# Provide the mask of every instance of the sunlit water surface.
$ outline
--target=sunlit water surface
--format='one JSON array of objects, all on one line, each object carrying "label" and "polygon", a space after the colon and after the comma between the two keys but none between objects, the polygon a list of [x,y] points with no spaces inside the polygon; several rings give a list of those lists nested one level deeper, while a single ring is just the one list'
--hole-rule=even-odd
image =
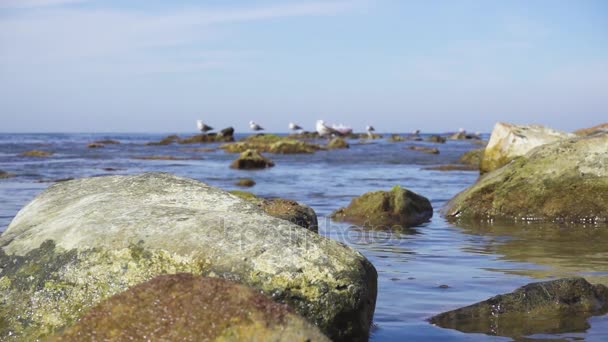
[{"label": "sunlit water surface", "polygon": [[[435,314],[474,303],[500,293],[509,292],[529,282],[573,275],[583,276],[593,282],[608,284],[608,227],[585,226],[565,227],[547,225],[477,224],[454,226],[440,216],[438,210],[454,195],[476,181],[477,173],[465,171],[447,172],[424,170],[427,166],[454,163],[463,152],[480,146],[468,141],[448,141],[445,145],[419,142],[389,142],[379,139],[363,143],[357,140],[350,141],[351,149],[319,152],[309,155],[270,155],[277,167],[259,171],[243,171],[230,169],[228,165],[236,156],[222,151],[200,152],[191,149],[200,145],[145,146],[146,142],[159,140],[165,135],[157,134],[0,134],[0,169],[18,175],[12,178],[0,180],[0,230],[4,231],[19,209],[56,180],[64,178],[162,171],[193,178],[224,189],[236,189],[234,182],[241,177],[252,177],[258,184],[249,190],[261,196],[295,199],[314,208],[320,219],[320,234],[345,243],[360,251],[375,265],[379,275],[379,287],[372,341],[432,340],[472,340],[507,341],[511,338],[462,333],[429,325],[426,319]],[[430,198],[435,211],[432,221],[422,226],[398,232],[373,231],[330,221],[326,217],[334,210],[348,204],[353,197],[372,190],[389,189],[397,184]],[[608,316],[590,318],[590,328],[581,332],[567,332],[552,335],[538,334],[530,337],[536,339],[567,340],[608,340]],[[122,144],[95,149],[86,148],[88,142],[106,138],[118,140]],[[169,155],[193,159],[174,161],[136,160],[134,156]],[[20,153],[32,149],[48,150],[55,153],[49,158],[20,157]],[[441,154],[433,155],[406,149],[411,144],[439,147]],[[204,146],[217,147],[218,143]]]}]

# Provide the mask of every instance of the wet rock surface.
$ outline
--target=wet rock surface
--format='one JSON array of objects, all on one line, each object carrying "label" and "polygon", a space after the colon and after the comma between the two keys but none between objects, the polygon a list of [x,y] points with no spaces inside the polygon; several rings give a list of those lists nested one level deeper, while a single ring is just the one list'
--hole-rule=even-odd
[{"label": "wet rock surface", "polygon": [[420,195],[396,185],[389,191],[379,191],[369,192],[353,199],[347,207],[339,209],[331,214],[332,219],[339,221],[344,221],[363,226],[386,227],[409,227],[418,225],[428,221],[432,218],[433,210],[430,201],[426,198]]},{"label": "wet rock surface", "polygon": [[553,333],[583,331],[589,327],[587,319],[594,315],[601,315],[608,312],[608,288],[603,285],[592,285],[583,278],[566,278],[555,280],[528,284],[510,293],[496,296],[484,301],[462,308],[440,314],[431,318],[430,322],[444,328],[454,329],[468,333],[482,333],[492,335],[508,336],[516,338],[539,333]]},{"label": "wet rock surface", "polygon": [[220,146],[224,151],[234,153],[239,153],[250,149],[254,149],[263,152],[279,154],[300,154],[313,153],[323,148],[319,145],[297,140],[291,137],[283,137],[272,134],[259,134],[247,137],[237,142]]},{"label": "wet rock surface", "polygon": [[14,177],[15,175],[11,173],[1,170],[0,171],[0,179]]},{"label": "wet rock surface", "polygon": [[273,161],[267,158],[262,155],[256,150],[246,150],[240,154],[238,158],[233,161],[230,166],[231,168],[247,170],[258,169],[263,169],[271,167],[275,165]]},{"label": "wet rock surface", "polygon": [[342,138],[340,137],[335,137],[328,142],[326,147],[329,149],[338,149],[349,148],[349,144]]},{"label": "wet rock surface", "polygon": [[472,219],[477,220],[500,219],[523,221],[542,221],[590,223],[608,222],[608,149],[608,132],[604,134],[560,140],[554,143],[542,145],[529,152],[525,157],[521,157],[502,167],[481,177],[477,182],[454,197],[442,210],[449,220],[463,220]]},{"label": "wet rock surface", "polygon": [[230,279],[265,292],[278,302],[287,304],[334,340],[366,340],[375,305],[377,274],[373,266],[358,252],[287,221],[270,216],[254,205],[228,193],[200,182],[163,173],[147,173],[133,176],[108,176],[79,179],[55,184],[51,186],[20,211],[0,238],[0,262],[2,269],[0,276],[0,339],[11,335],[23,340],[32,340],[58,332],[62,327],[71,325],[91,307],[118,293],[162,274],[188,273]]},{"label": "wet rock surface", "polygon": [[274,302],[268,297],[250,288],[224,279],[195,276],[185,273],[160,276],[115,295],[92,308],[73,326],[62,333],[52,337],[49,341],[108,341],[112,340],[133,341],[144,340],[163,341],[242,340],[287,341],[330,341],[317,328],[296,314],[287,305]]}]

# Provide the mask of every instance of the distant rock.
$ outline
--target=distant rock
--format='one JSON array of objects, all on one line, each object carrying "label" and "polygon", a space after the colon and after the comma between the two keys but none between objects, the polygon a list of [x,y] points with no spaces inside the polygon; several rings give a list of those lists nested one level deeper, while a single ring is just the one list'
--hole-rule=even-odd
[{"label": "distant rock", "polygon": [[95,143],[95,142],[93,143],[89,143],[87,146],[87,148],[101,148],[105,147],[105,145],[100,143]]},{"label": "distant rock", "polygon": [[136,156],[132,157],[132,159],[141,160],[171,160],[175,161],[182,160],[200,160],[203,158],[197,157],[180,157],[169,155],[150,155],[148,156]]},{"label": "distant rock", "polygon": [[104,139],[100,140],[97,140],[92,143],[97,144],[110,145],[115,144],[120,144],[120,142],[115,140],[109,139]]},{"label": "distant rock", "polygon": [[240,178],[235,184],[235,185],[243,187],[251,187],[255,185],[256,183],[253,179],[247,178]]},{"label": "distant rock", "polygon": [[216,133],[209,133],[207,134],[199,134],[184,138],[177,139],[177,143],[182,144],[210,143],[223,142],[229,142],[234,141],[233,135],[220,135]]},{"label": "distant rock", "polygon": [[240,153],[249,150],[254,149],[260,152],[280,154],[289,154],[312,153],[323,148],[319,145],[301,141],[288,137],[283,137],[272,134],[256,134],[243,139],[237,142],[223,145],[219,147],[223,149],[227,152]]},{"label": "distant rock", "polygon": [[445,143],[447,139],[444,137],[437,135],[432,135],[425,140],[429,142],[440,143]]},{"label": "distant rock", "polygon": [[406,140],[405,137],[396,134],[392,134],[387,140],[390,142],[401,142]]},{"label": "distant rock", "polygon": [[5,172],[7,171],[0,170],[0,179],[14,177],[15,175],[11,173]]},{"label": "distant rock", "polygon": [[339,221],[344,221],[363,226],[408,227],[416,226],[429,221],[433,214],[433,209],[429,200],[422,196],[399,186],[395,186],[389,191],[379,191],[369,192],[353,199],[347,207],[339,209],[331,214],[332,219]]},{"label": "distant rock", "polygon": [[579,136],[584,136],[596,134],[606,132],[608,132],[608,123],[604,123],[589,128],[585,128],[574,131],[573,133]]},{"label": "distant rock", "polygon": [[342,138],[340,137],[336,137],[332,139],[327,143],[327,148],[330,149],[340,149],[349,148],[349,144]]},{"label": "distant rock", "polygon": [[503,219],[519,221],[542,221],[592,223],[608,222],[608,148],[608,132],[600,135],[564,139],[556,142],[539,146],[529,152],[523,157],[516,158],[510,163],[483,176],[473,185],[455,196],[442,210],[449,220],[476,220]]},{"label": "distant rock", "polygon": [[28,157],[48,157],[52,155],[54,153],[52,152],[45,151],[39,150],[31,150],[29,151],[28,151],[21,153],[21,156]]},{"label": "distant rock", "polygon": [[[63,327],[77,321],[88,309],[133,286],[165,274],[187,273],[233,280],[264,292],[277,302],[287,304],[335,341],[366,341],[375,306],[377,274],[371,263],[357,251],[284,220],[272,217],[256,206],[226,192],[194,180],[161,173],[147,173],[142,175],[93,177],[55,184],[44,191],[20,211],[0,237],[0,289],[1,313],[0,336],[4,339],[10,332],[16,340],[30,341],[60,332]],[[135,323],[140,317],[135,315],[128,320]],[[119,305],[120,300],[111,300],[112,305]]]},{"label": "distant rock", "polygon": [[485,173],[501,167],[517,157],[523,156],[535,147],[570,137],[574,135],[564,132],[558,131],[538,125],[514,125],[500,122],[495,125],[485,151],[480,166],[481,173]]},{"label": "distant rock", "polygon": [[150,142],[146,143],[146,145],[151,146],[165,145],[169,145],[173,143],[176,143],[179,139],[180,138],[176,135],[170,135],[166,137],[157,142]]},{"label": "distant rock", "polygon": [[464,132],[458,132],[453,134],[448,138],[451,140],[469,140],[473,139],[477,140],[481,138],[480,137],[478,134],[475,134],[467,133],[463,131]]},{"label": "distant rock", "polygon": [[302,341],[331,341],[314,325],[309,323],[298,315],[287,305],[274,302],[268,297],[255,290],[224,279],[201,277],[186,273],[162,275],[113,296],[92,308],[76,324],[65,331],[51,338],[50,341],[109,341],[118,338],[125,341],[149,340],[154,341],[184,341],[194,339],[202,341],[223,339],[230,335],[229,340]]},{"label": "distant rock", "polygon": [[224,138],[229,137],[233,137],[234,133],[234,128],[232,127],[228,127],[223,129],[218,133],[218,136]]},{"label": "distant rock", "polygon": [[473,166],[477,169],[479,169],[480,165],[482,159],[484,154],[485,148],[480,148],[478,149],[474,149],[466,152],[462,155],[460,156],[459,161],[461,163],[465,165],[468,165]]},{"label": "distant rock", "polygon": [[262,155],[256,150],[246,150],[240,154],[238,158],[233,161],[230,166],[231,168],[247,170],[256,169],[262,169],[272,167],[275,165],[273,161],[267,158]]},{"label": "distant rock", "polygon": [[484,301],[459,309],[443,313],[431,318],[430,322],[441,327],[454,329],[467,333],[480,333],[518,338],[535,334],[575,332],[588,329],[589,325],[585,320],[594,315],[602,315],[608,312],[608,288],[603,285],[592,285],[582,278],[567,278],[543,282],[532,283],[519,288],[511,293],[496,296]]},{"label": "distant rock", "polygon": [[408,146],[408,149],[416,151],[423,152],[429,154],[438,154],[440,153],[439,149],[433,147],[417,146]]}]

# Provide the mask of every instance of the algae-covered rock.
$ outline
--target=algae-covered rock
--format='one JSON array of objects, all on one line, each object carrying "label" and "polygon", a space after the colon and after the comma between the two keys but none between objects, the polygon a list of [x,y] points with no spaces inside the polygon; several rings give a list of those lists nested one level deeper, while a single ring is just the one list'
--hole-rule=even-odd
[{"label": "algae-covered rock", "polygon": [[253,179],[247,178],[240,178],[235,184],[235,185],[243,187],[251,187],[255,185],[256,183]]},{"label": "algae-covered rock", "polygon": [[444,137],[437,135],[432,135],[425,140],[429,142],[440,143],[445,143],[447,139]]},{"label": "algae-covered rock", "polygon": [[423,170],[442,171],[476,171],[478,170],[478,166],[462,164],[446,164],[444,165],[440,165],[428,167],[423,168]]},{"label": "algae-covered rock", "polygon": [[233,161],[230,166],[231,168],[248,170],[253,169],[262,169],[272,167],[274,166],[274,162],[260,154],[257,150],[246,150],[240,154],[238,158]]},{"label": "algae-covered rock", "polygon": [[283,154],[313,153],[323,148],[319,145],[301,141],[288,137],[283,137],[272,134],[257,134],[245,138],[240,141],[219,146],[227,152],[236,153],[240,153],[250,149],[254,149],[263,152]]},{"label": "algae-covered rock", "polygon": [[209,133],[207,134],[199,134],[184,138],[180,138],[176,141],[180,144],[187,144],[204,143],[225,142],[229,142],[234,141],[233,135],[221,135],[217,133]]},{"label": "algae-covered rock", "polygon": [[449,220],[462,220],[473,219],[477,220],[498,219],[534,221],[577,222],[592,222],[599,223],[608,221],[608,134],[566,139],[550,144],[542,145],[532,150],[525,156],[514,160],[510,163],[483,176],[473,185],[455,196],[442,211]]},{"label": "algae-covered rock", "polygon": [[608,131],[608,123],[604,123],[592,127],[580,129],[573,132],[575,134],[579,136],[584,136],[603,133]]},{"label": "algae-covered rock", "polygon": [[483,157],[484,152],[485,148],[480,148],[478,149],[474,149],[466,152],[462,155],[461,156],[460,155],[459,162],[466,165],[476,166],[474,167],[479,168],[479,166]]},{"label": "algae-covered rock", "polygon": [[327,143],[327,148],[330,149],[338,149],[349,148],[349,144],[342,138],[340,137],[336,137],[332,139]]},{"label": "algae-covered rock", "polygon": [[440,314],[431,318],[430,322],[444,328],[449,328],[468,333],[483,333],[493,335],[520,337],[540,333],[558,333],[579,331],[587,329],[589,325],[586,321],[591,315],[600,315],[608,312],[608,288],[603,285],[592,285],[582,278],[567,278],[555,280],[528,284],[510,293],[496,296],[484,301],[462,308]]},{"label": "algae-covered rock", "polygon": [[48,157],[52,155],[54,153],[53,152],[38,150],[29,150],[31,151],[26,151],[22,153],[21,152],[21,156],[28,157]]},{"label": "algae-covered rock", "polygon": [[134,176],[108,176],[79,179],[53,185],[39,195],[20,211],[0,238],[0,318],[0,340],[11,334],[22,340],[32,340],[58,332],[61,327],[71,325],[90,307],[115,294],[162,274],[189,273],[230,279],[263,291],[276,301],[287,304],[334,340],[366,340],[375,305],[377,277],[374,267],[358,252],[287,221],[270,216],[254,205],[224,191],[194,180],[161,173],[148,173]]},{"label": "algae-covered rock", "polygon": [[409,146],[408,149],[416,151],[423,152],[429,154],[438,154],[440,153],[439,149],[433,147],[419,146]]},{"label": "algae-covered rock", "polygon": [[156,142],[149,142],[145,144],[149,146],[169,145],[174,143],[178,141],[180,137],[174,134],[172,135],[170,135],[163,138],[160,141]]},{"label": "algae-covered rock", "polygon": [[488,172],[498,168],[506,164],[515,158],[524,155],[534,148],[549,143],[555,142],[568,137],[573,137],[573,135],[565,132],[558,131],[538,125],[514,125],[506,123],[498,122],[494,128],[484,152],[480,165],[480,169],[482,173]]},{"label": "algae-covered rock", "polygon": [[252,193],[244,191],[234,190],[229,192],[256,205],[270,215],[278,218],[283,219],[315,232],[318,232],[318,221],[316,213],[311,207],[293,200],[278,198],[271,198],[267,199],[258,197]]},{"label": "algae-covered rock", "polygon": [[353,199],[348,207],[339,209],[331,215],[332,219],[339,221],[345,221],[364,226],[368,226],[409,227],[418,225],[428,221],[432,218],[433,210],[430,201],[426,198],[420,195],[396,185],[389,191],[381,191],[369,192]]},{"label": "algae-covered rock", "polygon": [[392,142],[401,142],[406,140],[405,137],[401,136],[397,134],[393,134],[387,138],[387,141]]},{"label": "algae-covered rock", "polygon": [[274,302],[268,297],[250,288],[224,279],[195,276],[185,273],[170,275],[162,275],[113,296],[92,308],[76,324],[65,331],[49,339],[51,341],[107,341],[119,339],[125,341],[147,340],[152,341],[216,341],[233,340],[286,341],[330,341],[315,326],[307,322],[286,305]]}]

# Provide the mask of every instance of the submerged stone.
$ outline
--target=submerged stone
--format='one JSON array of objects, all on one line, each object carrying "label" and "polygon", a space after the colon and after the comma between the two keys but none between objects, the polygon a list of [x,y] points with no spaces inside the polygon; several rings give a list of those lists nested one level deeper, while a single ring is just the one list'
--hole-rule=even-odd
[{"label": "submerged stone", "polygon": [[113,296],[92,308],[73,326],[62,333],[52,337],[49,341],[108,341],[118,339],[128,341],[142,340],[159,341],[192,341],[254,340],[277,341],[330,341],[317,328],[296,314],[287,305],[274,302],[268,297],[255,290],[224,279],[195,276],[185,273],[170,275],[162,275]]},{"label": "submerged stone", "polygon": [[426,153],[431,154],[438,154],[440,153],[439,149],[433,147],[417,146],[409,146],[408,149],[412,150]]},{"label": "submerged stone", "polygon": [[4,178],[8,178],[16,176],[14,174],[1,170],[0,171],[0,179]]},{"label": "submerged stone", "polygon": [[251,187],[255,185],[256,183],[253,179],[247,178],[240,178],[235,184],[235,185],[243,187]]},{"label": "submerged stone", "polygon": [[484,175],[473,185],[455,196],[442,210],[449,220],[463,220],[472,219],[477,220],[500,219],[528,221],[544,221],[586,223],[597,223],[608,222],[608,137],[608,133],[603,134],[562,140],[554,143],[542,145],[529,152],[525,157],[521,157],[502,167]]},{"label": "submerged stone", "polygon": [[370,262],[356,251],[285,220],[272,217],[256,206],[226,192],[194,180],[161,173],[148,173],[134,176],[109,176],[78,179],[53,185],[39,195],[20,211],[0,238],[0,318],[0,341],[12,335],[21,340],[33,340],[54,334],[64,327],[72,325],[90,308],[111,296],[160,275],[180,273],[222,277],[256,288],[271,296],[275,301],[287,304],[334,340],[366,340],[375,306],[377,274]]},{"label": "submerged stone", "polygon": [[492,335],[508,336],[516,338],[539,333],[560,333],[581,331],[587,329],[589,325],[586,320],[591,316],[605,314],[608,310],[608,288],[603,285],[592,285],[582,278],[566,278],[555,280],[528,284],[510,293],[496,296],[484,301],[462,308],[440,314],[431,318],[430,322],[444,328],[454,329],[467,333],[482,333]]},{"label": "submerged stone", "polygon": [[52,152],[45,151],[39,150],[31,150],[29,151],[28,151],[21,153],[21,156],[28,157],[48,157],[52,155],[54,153]]},{"label": "submerged stone", "polygon": [[353,199],[348,207],[339,209],[331,214],[332,219],[339,221],[344,221],[363,226],[400,227],[412,227],[429,221],[433,214],[433,209],[429,200],[422,196],[399,186],[395,186],[389,191],[381,191],[369,192]]},{"label": "submerged stone", "polygon": [[231,168],[248,170],[253,169],[262,169],[272,167],[275,165],[273,161],[267,158],[262,155],[256,150],[246,150],[240,154],[238,158],[233,161],[230,166]]}]

